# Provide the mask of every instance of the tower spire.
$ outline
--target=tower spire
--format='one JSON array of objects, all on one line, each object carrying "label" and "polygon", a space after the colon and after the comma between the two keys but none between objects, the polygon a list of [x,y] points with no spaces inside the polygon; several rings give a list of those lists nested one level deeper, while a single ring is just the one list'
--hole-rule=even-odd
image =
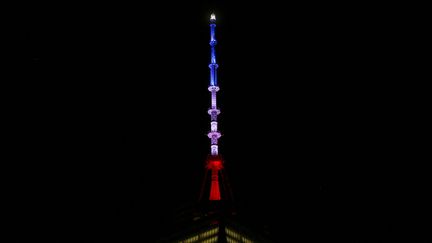
[{"label": "tower spire", "polygon": [[219,90],[219,86],[217,84],[217,71],[218,65],[216,59],[215,47],[217,43],[215,36],[216,19],[215,14],[211,14],[210,21],[210,38],[211,54],[209,67],[210,69],[210,84],[208,89],[211,93],[211,106],[207,113],[211,116],[211,129],[207,136],[210,138],[211,144],[211,155],[218,156],[218,140],[221,135],[218,130],[218,126],[217,117],[220,113],[220,111],[217,107],[217,98],[216,94]]},{"label": "tower spire", "polygon": [[219,155],[218,140],[221,136],[221,134],[218,130],[218,123],[217,118],[221,111],[217,107],[217,93],[220,89],[217,83],[217,71],[218,65],[216,61],[216,54],[215,49],[217,42],[215,37],[216,19],[215,14],[211,14],[210,21],[210,45],[211,49],[210,56],[210,62],[209,66],[210,70],[210,83],[208,89],[211,93],[211,106],[208,111],[211,119],[210,124],[210,131],[208,132],[208,136],[210,140],[210,150],[211,154],[208,159],[206,167],[211,173],[211,180],[209,198],[210,201],[221,200],[221,195],[219,181],[219,171],[222,170],[223,166],[221,158]]},{"label": "tower spire", "polygon": [[203,207],[207,212],[217,210],[232,210],[231,206],[233,202],[233,195],[228,180],[228,176],[225,170],[225,162],[219,151],[218,143],[221,136],[221,134],[218,129],[218,116],[220,112],[217,105],[217,93],[220,89],[218,85],[217,74],[218,65],[216,61],[216,52],[215,48],[217,43],[215,35],[216,23],[216,18],[215,14],[211,14],[209,23],[210,27],[210,62],[209,60],[210,78],[208,88],[211,94],[210,105],[208,112],[210,116],[210,131],[206,134],[210,140],[210,151],[205,164],[205,172],[204,181],[202,185],[199,201]]}]

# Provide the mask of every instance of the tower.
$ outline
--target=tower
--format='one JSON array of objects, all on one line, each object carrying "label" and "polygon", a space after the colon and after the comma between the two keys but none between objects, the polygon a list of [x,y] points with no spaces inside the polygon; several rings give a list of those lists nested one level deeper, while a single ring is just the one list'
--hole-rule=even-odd
[{"label": "tower", "polygon": [[216,48],[217,42],[215,33],[216,27],[216,17],[213,13],[210,18],[210,64],[209,62],[210,76],[208,90],[210,93],[210,107],[207,112],[210,116],[210,130],[207,135],[210,140],[210,152],[207,158],[205,166],[206,172],[200,196],[200,202],[209,202],[206,204],[215,204],[219,201],[229,202],[232,198],[232,194],[226,179],[226,176],[224,168],[224,162],[222,157],[219,153],[219,145],[218,145],[221,134],[218,129],[218,115],[221,113],[217,105],[217,93],[220,89],[218,85],[217,74],[218,65],[216,59]]},{"label": "tower", "polygon": [[199,203],[190,209],[183,210],[179,215],[177,221],[178,228],[175,233],[160,241],[167,242],[192,243],[196,242],[213,243],[219,242],[226,243],[246,243],[271,242],[247,227],[238,219],[236,211],[234,209],[232,193],[228,183],[225,168],[224,161],[219,151],[219,141],[221,134],[218,129],[218,117],[220,111],[217,105],[217,92],[221,90],[218,85],[217,74],[218,65],[216,61],[216,45],[217,43],[215,35],[216,23],[216,17],[213,13],[210,18],[210,61],[209,65],[210,73],[210,80],[208,88],[211,97],[208,112],[210,116],[210,131],[206,134],[210,140],[210,151],[205,162],[205,174],[199,199]]}]

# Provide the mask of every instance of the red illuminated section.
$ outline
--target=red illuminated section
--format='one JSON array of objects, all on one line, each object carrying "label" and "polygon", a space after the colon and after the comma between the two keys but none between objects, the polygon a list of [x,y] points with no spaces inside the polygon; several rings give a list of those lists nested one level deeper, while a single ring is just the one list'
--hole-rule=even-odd
[{"label": "red illuminated section", "polygon": [[211,183],[210,196],[209,200],[221,200],[219,186],[218,175],[218,171],[216,170],[212,170],[212,179]]},{"label": "red illuminated section", "polygon": [[207,164],[207,169],[211,170],[211,182],[210,195],[209,199],[210,201],[221,200],[220,190],[218,174],[219,173],[217,172],[223,168],[222,161],[218,158],[219,159],[212,158],[214,159],[209,160]]}]

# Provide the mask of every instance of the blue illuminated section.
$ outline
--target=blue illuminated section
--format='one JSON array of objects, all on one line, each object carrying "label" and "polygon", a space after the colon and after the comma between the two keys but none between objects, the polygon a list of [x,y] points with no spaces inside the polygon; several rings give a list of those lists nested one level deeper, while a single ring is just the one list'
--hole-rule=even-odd
[{"label": "blue illuminated section", "polygon": [[218,66],[216,62],[216,56],[215,47],[217,43],[215,36],[216,19],[213,15],[210,21],[210,36],[211,56],[211,60],[209,65],[210,71],[210,86],[217,86],[217,74],[216,69],[217,71]]}]

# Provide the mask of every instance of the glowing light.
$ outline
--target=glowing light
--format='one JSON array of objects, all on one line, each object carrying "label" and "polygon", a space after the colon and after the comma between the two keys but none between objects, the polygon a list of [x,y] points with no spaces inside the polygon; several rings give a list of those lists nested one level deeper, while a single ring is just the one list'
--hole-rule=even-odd
[{"label": "glowing light", "polygon": [[216,92],[214,91],[212,92],[211,93],[211,105],[212,109],[216,109],[217,102],[216,97]]},{"label": "glowing light", "polygon": [[208,111],[208,113],[211,117],[211,132],[208,133],[208,137],[210,138],[211,146],[211,155],[218,155],[218,140],[221,135],[217,129],[217,117],[220,113],[220,111],[217,107],[217,101],[216,92],[219,91],[219,87],[217,85],[217,72],[218,65],[216,62],[216,57],[215,46],[217,42],[215,38],[215,29],[216,25],[215,23],[216,17],[214,13],[212,13],[210,19],[211,20],[210,27],[210,43],[211,49],[210,60],[211,60],[209,65],[210,71],[210,85],[208,89],[211,93],[211,107]]},{"label": "glowing light", "polygon": [[253,241],[249,239],[235,231],[227,227],[225,230],[227,237],[227,242],[240,242],[249,243],[253,243]]},{"label": "glowing light", "polygon": [[211,171],[211,181],[210,196],[209,200],[221,200],[220,188],[219,187],[218,171],[222,169],[223,165],[221,159],[218,157],[216,157],[218,153],[218,139],[222,136],[218,130],[217,116],[219,115],[220,111],[217,107],[217,101],[216,92],[220,89],[217,85],[217,73],[216,73],[218,66],[216,62],[216,56],[215,47],[217,43],[215,37],[216,17],[213,12],[210,17],[210,32],[211,60],[209,65],[210,71],[210,86],[208,89],[211,93],[211,107],[208,111],[208,113],[211,117],[211,131],[207,134],[210,139],[211,143],[211,153],[214,157],[207,161],[207,169]]},{"label": "glowing light", "polygon": [[211,155],[218,155],[218,145],[211,145]]},{"label": "glowing light", "polygon": [[[211,201],[216,200],[221,200],[220,192],[219,188],[218,171],[219,170],[213,169],[212,172],[212,179],[211,183],[210,196],[209,200]],[[220,161],[212,161],[215,162],[219,162],[220,164]]]},{"label": "glowing light", "polygon": [[200,234],[199,237],[200,239],[204,239],[210,236],[216,235],[218,233],[219,229],[220,228],[214,228],[212,229]]},{"label": "glowing light", "polygon": [[[208,136],[209,138],[217,141],[217,138],[218,140],[221,136],[220,132],[216,131],[210,131],[208,134]],[[214,144],[218,144],[216,143],[218,142],[214,143]]]},{"label": "glowing light", "polygon": [[212,132],[216,132],[217,131],[217,127],[218,123],[214,121],[215,122],[211,122],[211,130]]},{"label": "glowing light", "polygon": [[213,160],[215,161],[210,161],[207,166],[208,169],[215,170],[221,170],[223,167],[222,162],[219,160]]}]

